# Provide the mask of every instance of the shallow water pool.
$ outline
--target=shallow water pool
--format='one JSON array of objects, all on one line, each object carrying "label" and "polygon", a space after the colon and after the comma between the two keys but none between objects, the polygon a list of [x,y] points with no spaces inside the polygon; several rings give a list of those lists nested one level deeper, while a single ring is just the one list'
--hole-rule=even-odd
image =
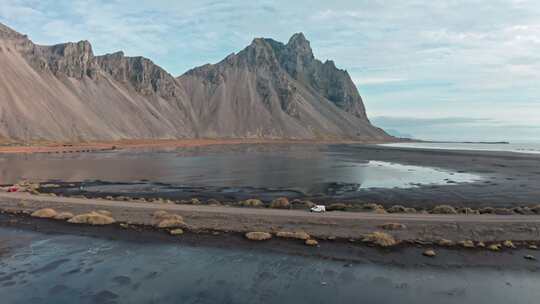
[{"label": "shallow water pool", "polygon": [[266,146],[258,149],[251,147],[236,147],[231,150],[214,148],[191,151],[182,150],[160,151],[123,151],[100,153],[57,155],[53,154],[5,156],[1,158],[0,184],[14,183],[22,179],[38,181],[54,180],[71,181],[98,180],[114,182],[133,182],[141,180],[187,186],[240,188],[245,187],[287,189],[294,189],[307,194],[317,193],[333,184],[355,191],[370,188],[406,188],[424,185],[442,185],[473,182],[482,179],[478,175],[435,168],[406,165],[365,159],[348,149],[306,146]]}]

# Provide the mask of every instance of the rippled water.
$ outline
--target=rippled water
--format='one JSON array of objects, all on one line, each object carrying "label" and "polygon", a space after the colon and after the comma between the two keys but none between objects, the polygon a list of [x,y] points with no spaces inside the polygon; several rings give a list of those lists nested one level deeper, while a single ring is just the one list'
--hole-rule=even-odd
[{"label": "rippled water", "polygon": [[375,187],[398,188],[416,187],[420,184],[442,184],[468,182],[480,179],[476,175],[433,168],[398,164],[365,159],[351,151],[337,147],[325,148],[304,146],[288,147],[280,146],[272,147],[266,146],[260,149],[245,147],[232,150],[220,150],[216,148],[193,151],[175,150],[166,152],[146,151],[124,151],[101,153],[59,155],[54,154],[5,156],[0,157],[0,184],[13,183],[22,179],[41,180],[56,179],[66,181],[100,180],[118,182],[131,182],[141,180],[179,185],[221,187],[255,187],[295,189],[308,193],[315,193],[333,183],[346,184],[348,188],[362,189]]},{"label": "rippled water", "polygon": [[194,247],[182,244],[133,242],[68,235],[51,235],[4,228],[0,228],[0,285],[1,303],[9,304],[16,303],[197,303],[412,303],[488,303],[492,304],[523,303],[536,303],[540,295],[540,277],[536,272],[479,268],[413,268],[386,266],[371,264],[355,264],[246,249],[221,249],[206,247]]}]

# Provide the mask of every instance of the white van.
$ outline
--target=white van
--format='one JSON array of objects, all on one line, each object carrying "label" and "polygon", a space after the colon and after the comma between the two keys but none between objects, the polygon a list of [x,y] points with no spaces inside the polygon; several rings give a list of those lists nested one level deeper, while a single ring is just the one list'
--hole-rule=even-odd
[{"label": "white van", "polygon": [[312,212],[321,213],[326,212],[326,207],[323,205],[317,205],[313,207],[309,210]]}]

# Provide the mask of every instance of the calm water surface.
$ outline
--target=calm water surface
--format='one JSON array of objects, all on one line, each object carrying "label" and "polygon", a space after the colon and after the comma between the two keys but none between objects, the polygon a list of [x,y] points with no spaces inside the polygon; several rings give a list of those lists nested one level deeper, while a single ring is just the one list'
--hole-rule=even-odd
[{"label": "calm water surface", "polygon": [[367,264],[355,264],[244,249],[240,250],[192,247],[187,245],[164,243],[141,243],[68,235],[44,234],[0,227],[0,285],[1,303],[9,304],[16,303],[197,303],[412,303],[469,303],[480,304],[537,303],[540,296],[540,275],[527,271],[477,268],[408,268]]},{"label": "calm water surface", "polygon": [[141,180],[191,186],[232,187],[255,187],[296,189],[306,193],[317,192],[326,185],[333,183],[346,184],[358,190],[368,188],[378,187],[391,188],[395,187],[402,188],[415,187],[420,185],[470,182],[481,179],[477,175],[434,168],[405,165],[365,159],[351,151],[334,147],[322,147],[299,146],[292,147],[278,146],[272,147],[266,146],[255,149],[251,147],[236,147],[230,150],[216,148],[200,149],[195,151],[177,150],[164,152],[150,151],[126,151],[80,154],[51,154],[4,156],[0,157],[0,184],[14,183],[22,179],[41,181],[54,179],[68,181],[100,180],[115,182],[132,182]]}]

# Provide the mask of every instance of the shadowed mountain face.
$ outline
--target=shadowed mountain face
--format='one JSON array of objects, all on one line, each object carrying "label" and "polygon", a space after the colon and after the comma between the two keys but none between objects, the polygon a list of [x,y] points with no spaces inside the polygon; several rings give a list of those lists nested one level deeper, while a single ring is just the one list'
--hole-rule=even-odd
[{"label": "shadowed mountain face", "polygon": [[302,34],[295,34],[287,45],[268,39],[255,39],[251,45],[236,55],[231,55],[218,64],[196,68],[177,78],[171,75],[148,59],[141,57],[127,57],[121,52],[99,56],[94,55],[90,43],[86,41],[48,46],[35,45],[26,37],[0,24],[0,138],[28,140],[83,141],[90,140],[157,139],[209,137],[318,139],[329,138],[348,138],[371,140],[388,140],[390,136],[369,124],[361,98],[346,71],[338,70],[331,60],[323,63],[315,59],[308,42]]}]

